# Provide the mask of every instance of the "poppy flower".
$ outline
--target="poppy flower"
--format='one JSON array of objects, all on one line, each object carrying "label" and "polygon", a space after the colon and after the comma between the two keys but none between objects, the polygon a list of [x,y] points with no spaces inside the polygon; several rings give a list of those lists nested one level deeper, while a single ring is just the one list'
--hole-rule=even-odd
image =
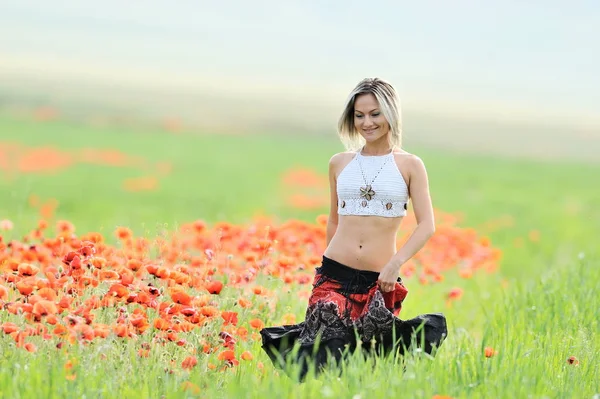
[{"label": "poppy flower", "polygon": [[120,284],[116,283],[111,286],[107,294],[109,296],[114,296],[119,298],[123,298],[128,296],[129,292],[129,290],[124,286]]},{"label": "poppy flower", "polygon": [[18,290],[20,294],[25,296],[29,295],[33,292],[34,288],[33,286],[25,282],[21,281],[20,281],[16,284],[17,290]]},{"label": "poppy flower", "polygon": [[252,306],[252,303],[248,300],[244,298],[239,298],[238,300],[238,304],[243,308],[248,308]]},{"label": "poppy flower", "polygon": [[19,330],[18,326],[16,324],[9,322],[5,322],[0,326],[5,334],[10,334]]},{"label": "poppy flower", "polygon": [[233,361],[235,358],[235,352],[232,350],[226,350],[219,353],[218,358],[218,360]]},{"label": "poppy flower", "polygon": [[191,304],[192,299],[189,295],[182,291],[176,291],[171,294],[171,297],[174,302],[183,305],[187,306]]},{"label": "poppy flower", "polygon": [[56,305],[53,301],[45,300],[40,300],[33,305],[32,313],[37,316],[41,316],[54,315],[59,311]]},{"label": "poppy flower", "polygon": [[14,225],[12,221],[5,219],[4,220],[0,220],[0,230],[9,231],[7,230],[12,230],[14,227]]},{"label": "poppy flower", "polygon": [[201,309],[202,316],[203,315],[207,317],[211,317],[216,316],[219,312],[217,308],[213,306],[203,306]]},{"label": "poppy flower", "polygon": [[250,321],[250,326],[258,330],[262,329],[265,326],[263,321],[255,318]]},{"label": "poppy flower", "polygon": [[39,268],[27,263],[20,263],[17,270],[20,276],[34,276],[38,274],[39,272]]},{"label": "poppy flower", "polygon": [[220,294],[221,291],[223,287],[223,283],[220,281],[211,281],[211,282],[207,284],[206,288],[210,294],[214,294],[216,295]]},{"label": "poppy flower", "polygon": [[489,358],[494,356],[497,355],[498,352],[493,348],[491,347],[485,347],[484,352],[485,357]]},{"label": "poppy flower", "polygon": [[159,318],[155,319],[153,324],[156,329],[164,331],[168,330],[171,328],[171,324],[167,321],[162,318]]},{"label": "poppy flower", "polygon": [[567,359],[567,363],[571,365],[577,366],[579,365],[579,361],[575,356],[571,356]]},{"label": "poppy flower", "polygon": [[38,349],[36,345],[32,343],[26,343],[24,346],[25,349],[29,352],[37,352]]},{"label": "poppy flower", "polygon": [[129,239],[133,237],[133,233],[131,229],[124,227],[121,226],[116,229],[115,232],[116,237],[121,240],[125,240]]},{"label": "poppy flower", "polygon": [[196,357],[194,356],[189,356],[185,358],[182,363],[182,368],[187,369],[191,369],[197,365],[198,361]]}]

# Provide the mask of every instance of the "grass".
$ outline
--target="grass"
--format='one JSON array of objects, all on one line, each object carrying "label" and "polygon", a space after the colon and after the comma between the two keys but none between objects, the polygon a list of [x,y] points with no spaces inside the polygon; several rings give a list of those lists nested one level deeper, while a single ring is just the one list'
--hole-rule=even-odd
[{"label": "grass", "polygon": [[[199,397],[337,397],[360,398],[410,394],[414,398],[430,398],[436,394],[454,397],[523,397],[542,398],[589,397],[600,392],[595,376],[600,374],[596,360],[600,350],[594,291],[600,278],[596,235],[600,220],[600,194],[593,184],[600,171],[600,166],[585,163],[540,161],[416,148],[408,148],[423,158],[429,173],[434,207],[462,215],[461,224],[489,235],[493,244],[504,251],[500,273],[493,275],[479,275],[469,281],[451,277],[438,286],[422,286],[411,280],[403,317],[442,309],[449,319],[450,335],[435,360],[410,358],[405,372],[391,360],[379,359],[373,363],[351,362],[340,379],[329,373],[300,385],[277,373],[259,349],[260,343],[249,341],[244,348],[255,354],[254,360],[222,373],[207,372],[205,359],[190,372],[164,373],[171,360],[180,365],[183,353],[166,348],[153,352],[152,358],[143,360],[136,356],[140,343],[110,338],[92,346],[59,351],[40,342],[40,350],[34,355],[14,347],[11,337],[0,337],[2,364],[12,367],[0,377],[0,397],[168,397],[195,396],[181,387],[188,380],[200,387]],[[119,150],[157,162],[172,162],[174,172],[161,178],[157,191],[128,193],[121,188],[122,179],[147,173],[138,169],[78,164],[60,173],[7,175],[0,179],[0,189],[5,195],[0,203],[0,219],[9,218],[17,225],[9,237],[18,238],[35,225],[40,215],[27,204],[31,195],[58,199],[57,217],[74,222],[79,233],[96,230],[110,237],[116,226],[128,226],[146,237],[192,220],[246,222],[257,214],[272,215],[279,220],[298,219],[312,221],[327,208],[301,210],[284,203],[281,178],[285,171],[300,166],[326,175],[329,156],[342,149],[335,137],[275,135],[231,136],[173,134],[162,131],[143,131],[97,128],[58,122],[44,124],[5,118],[0,120],[1,141],[31,146],[53,145],[61,149],[103,148]],[[281,319],[282,313],[293,312],[301,321],[305,304],[297,299],[296,290],[267,279],[264,284],[280,292],[276,314],[261,313],[266,323]],[[450,309],[443,306],[445,292],[456,284],[464,288],[465,296]],[[65,380],[64,362],[76,358],[75,381]],[[215,332],[201,330],[190,334],[188,341],[199,345],[205,335]],[[490,359],[482,355],[484,346],[494,347],[499,353]],[[580,366],[568,365],[565,359],[576,355]],[[222,295],[227,302],[233,294],[225,289]],[[263,372],[257,369],[259,362],[265,362]],[[0,314],[0,323],[8,319],[8,315]]]},{"label": "grass", "polygon": [[[75,397],[101,398],[113,395],[124,398],[147,397],[181,398],[195,396],[182,390],[182,381],[193,381],[200,389],[200,397],[238,397],[259,398],[268,396],[296,398],[329,397],[382,397],[386,395],[407,395],[416,398],[430,398],[437,394],[460,398],[514,397],[519,398],[575,398],[590,397],[600,389],[596,377],[600,371],[597,359],[599,353],[597,307],[592,300],[600,274],[597,263],[572,259],[572,268],[559,268],[506,291],[486,311],[486,316],[481,319],[485,332],[482,340],[475,339],[467,330],[455,327],[434,361],[414,355],[406,359],[406,370],[392,359],[360,360],[349,362],[340,378],[333,372],[325,373],[316,379],[311,376],[301,385],[266,366],[264,373],[255,369],[259,358],[215,377],[207,374],[201,364],[188,375],[164,373],[172,357],[180,361],[180,355],[159,350],[149,359],[140,359],[135,354],[140,342],[111,340],[85,348],[75,348],[57,357],[55,348],[46,348],[34,355],[3,344],[2,363],[11,366],[12,373],[3,373],[0,379],[1,392],[4,397],[17,398],[44,397],[48,398]],[[66,381],[64,358],[78,359],[72,371],[78,376],[75,381]],[[487,359],[483,354],[485,346],[491,346],[499,353]],[[579,365],[570,365],[566,360],[573,355],[580,361]],[[259,344],[255,342],[249,347],[259,354]],[[191,334],[200,342],[201,334]]]}]

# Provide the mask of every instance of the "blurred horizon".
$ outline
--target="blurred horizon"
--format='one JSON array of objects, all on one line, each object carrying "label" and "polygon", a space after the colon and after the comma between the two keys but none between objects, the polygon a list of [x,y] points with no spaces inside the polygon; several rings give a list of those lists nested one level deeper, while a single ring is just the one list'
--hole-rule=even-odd
[{"label": "blurred horizon", "polygon": [[521,3],[513,0],[489,5],[467,1],[452,2],[346,2],[340,8],[314,1],[300,2],[204,2],[180,1],[176,7],[165,1],[126,3],[109,0],[103,2],[30,0],[18,3],[0,0],[0,99],[6,108],[27,104],[50,104],[68,112],[127,114],[153,119],[173,118],[213,131],[276,131],[332,133],[347,95],[362,77],[378,76],[390,81],[400,93],[406,134],[421,144],[457,141],[458,147],[471,141],[492,146],[491,137],[505,150],[523,141],[542,141],[542,149],[559,152],[565,140],[583,138],[577,148],[600,145],[600,78],[597,72],[600,68],[600,4],[589,1],[566,4],[558,1]]}]

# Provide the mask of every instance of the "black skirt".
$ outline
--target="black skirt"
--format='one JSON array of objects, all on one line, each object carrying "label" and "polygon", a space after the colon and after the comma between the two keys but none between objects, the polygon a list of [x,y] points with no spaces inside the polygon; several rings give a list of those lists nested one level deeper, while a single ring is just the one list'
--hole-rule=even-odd
[{"label": "black skirt", "polygon": [[315,365],[316,373],[333,360],[336,365],[347,354],[355,351],[359,345],[363,352],[387,355],[391,353],[400,355],[419,347],[425,352],[433,356],[448,334],[445,316],[440,313],[425,314],[409,320],[402,320],[397,317],[408,292],[399,277],[393,291],[385,293],[379,290],[377,282],[379,273],[354,269],[323,256],[322,265],[317,269],[304,321],[298,324],[268,327],[261,330],[262,346],[276,367],[286,371],[288,362],[301,364],[299,378],[303,380],[309,369],[311,363]]}]

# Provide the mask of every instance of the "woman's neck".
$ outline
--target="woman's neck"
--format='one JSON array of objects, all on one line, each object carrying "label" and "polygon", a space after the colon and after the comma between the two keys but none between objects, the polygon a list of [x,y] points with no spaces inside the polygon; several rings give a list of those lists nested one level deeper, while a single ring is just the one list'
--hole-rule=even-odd
[{"label": "woman's neck", "polygon": [[390,143],[386,142],[385,143],[377,144],[373,143],[369,144],[368,143],[363,146],[361,150],[361,155],[372,156],[378,156],[390,154],[393,150],[393,146]]}]

